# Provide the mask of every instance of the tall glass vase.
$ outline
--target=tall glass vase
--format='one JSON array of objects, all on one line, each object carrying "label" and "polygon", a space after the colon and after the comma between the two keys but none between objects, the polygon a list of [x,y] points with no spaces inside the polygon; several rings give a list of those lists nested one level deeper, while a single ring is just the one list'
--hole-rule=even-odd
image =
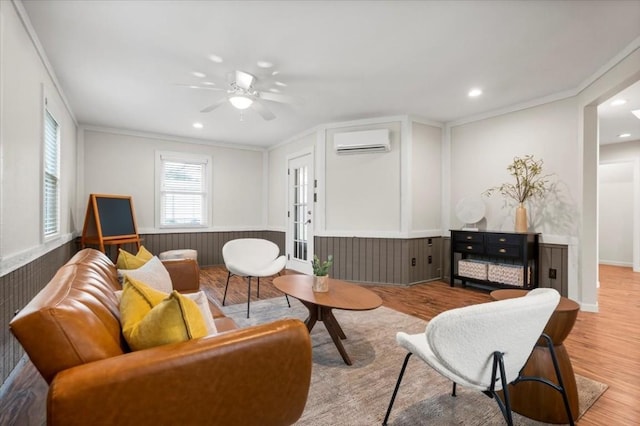
[{"label": "tall glass vase", "polygon": [[515,228],[515,232],[524,233],[528,231],[527,211],[522,202],[516,209]]}]

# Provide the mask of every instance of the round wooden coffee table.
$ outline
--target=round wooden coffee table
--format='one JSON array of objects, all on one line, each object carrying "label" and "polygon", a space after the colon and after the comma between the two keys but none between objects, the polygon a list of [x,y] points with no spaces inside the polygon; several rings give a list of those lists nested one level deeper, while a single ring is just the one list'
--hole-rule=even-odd
[{"label": "round wooden coffee table", "polygon": [[305,275],[284,275],[274,279],[273,284],[280,291],[297,299],[308,308],[309,315],[305,321],[308,330],[311,331],[317,321],[322,321],[344,361],[347,365],[353,365],[341,341],[347,337],[332,312],[333,309],[337,309],[358,311],[375,309],[382,304],[381,298],[373,292],[357,285],[339,280],[329,278],[329,292],[312,292],[313,276]]},{"label": "round wooden coffee table", "polygon": [[[578,416],[579,412],[577,387],[574,373],[569,356],[563,342],[573,328],[580,308],[578,303],[565,297],[561,297],[560,301],[545,327],[544,331],[552,340],[574,421]],[[547,385],[536,382],[526,381],[510,387],[511,402],[513,411],[533,419],[548,423],[569,423],[561,394]],[[537,343],[523,371],[523,376],[537,376],[546,378],[552,382],[557,383],[555,372],[548,347],[542,337]],[[511,289],[493,290],[490,294],[493,299],[500,300],[524,296],[528,290]]]}]

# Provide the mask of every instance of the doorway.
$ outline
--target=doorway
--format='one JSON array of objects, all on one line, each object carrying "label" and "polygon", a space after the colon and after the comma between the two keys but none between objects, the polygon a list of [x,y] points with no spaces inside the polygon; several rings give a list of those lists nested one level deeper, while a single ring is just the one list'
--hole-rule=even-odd
[{"label": "doorway", "polygon": [[599,223],[598,227],[599,231],[599,263],[617,266],[633,267],[634,272],[640,272],[640,255],[638,251],[637,215],[638,171],[638,161],[626,161],[600,162],[598,174],[599,178]]},{"label": "doorway", "polygon": [[314,228],[313,224],[314,210],[314,183],[313,156],[310,151],[299,155],[290,157],[287,162],[288,184],[287,219],[287,234],[286,238],[287,256],[287,268],[306,274],[312,274],[311,260],[314,254]]}]

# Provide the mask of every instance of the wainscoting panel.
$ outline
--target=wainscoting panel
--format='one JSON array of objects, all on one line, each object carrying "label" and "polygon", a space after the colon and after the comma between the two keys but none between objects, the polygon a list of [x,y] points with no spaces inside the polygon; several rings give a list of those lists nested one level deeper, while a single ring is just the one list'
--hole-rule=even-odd
[{"label": "wainscoting panel", "polygon": [[[440,280],[441,238],[396,239],[392,238],[325,237],[314,237],[315,251],[320,259],[325,260],[331,253],[334,257],[334,264],[329,273],[332,277],[351,281],[377,283],[400,284],[404,285],[436,279]],[[432,264],[428,263],[428,257],[432,255]],[[412,267],[412,261],[415,257],[416,265]]]},{"label": "wainscoting panel", "polygon": [[[276,231],[234,231],[230,232],[201,232],[168,234],[164,233],[160,234],[145,234],[141,235],[142,244],[153,254],[158,254],[161,252],[174,249],[194,249],[198,251],[198,261],[201,266],[208,266],[225,264],[222,257],[222,246],[227,242],[234,239],[245,238],[260,238],[272,241],[279,246],[281,255],[285,253],[284,247],[285,243],[285,233]],[[117,252],[112,246],[107,252],[112,260],[116,260]],[[121,247],[128,251],[136,253],[135,245],[129,244]]]},{"label": "wainscoting panel", "polygon": [[[540,244],[540,260],[539,283],[539,287],[549,288],[554,288],[562,295],[566,297],[568,293],[568,246],[564,245],[548,244]],[[556,279],[549,278],[549,271],[551,268],[556,269]]]},{"label": "wainscoting panel", "polygon": [[70,259],[77,250],[77,244],[72,241],[5,275],[0,278],[0,354],[2,360],[0,364],[0,374],[1,384],[5,381],[25,352],[9,330],[9,323],[16,311],[23,308],[50,280],[59,268]]}]

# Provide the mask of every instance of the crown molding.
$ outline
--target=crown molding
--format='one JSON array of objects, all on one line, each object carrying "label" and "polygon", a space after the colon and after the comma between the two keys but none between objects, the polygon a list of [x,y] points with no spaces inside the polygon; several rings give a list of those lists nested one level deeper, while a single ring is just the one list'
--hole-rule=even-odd
[{"label": "crown molding", "polygon": [[183,137],[133,130],[81,124],[80,130],[89,131],[119,135],[145,138],[183,143],[187,143],[212,147],[229,148],[227,149],[243,150],[259,152],[265,152],[267,148],[258,147],[254,146],[226,143],[201,139]]}]

